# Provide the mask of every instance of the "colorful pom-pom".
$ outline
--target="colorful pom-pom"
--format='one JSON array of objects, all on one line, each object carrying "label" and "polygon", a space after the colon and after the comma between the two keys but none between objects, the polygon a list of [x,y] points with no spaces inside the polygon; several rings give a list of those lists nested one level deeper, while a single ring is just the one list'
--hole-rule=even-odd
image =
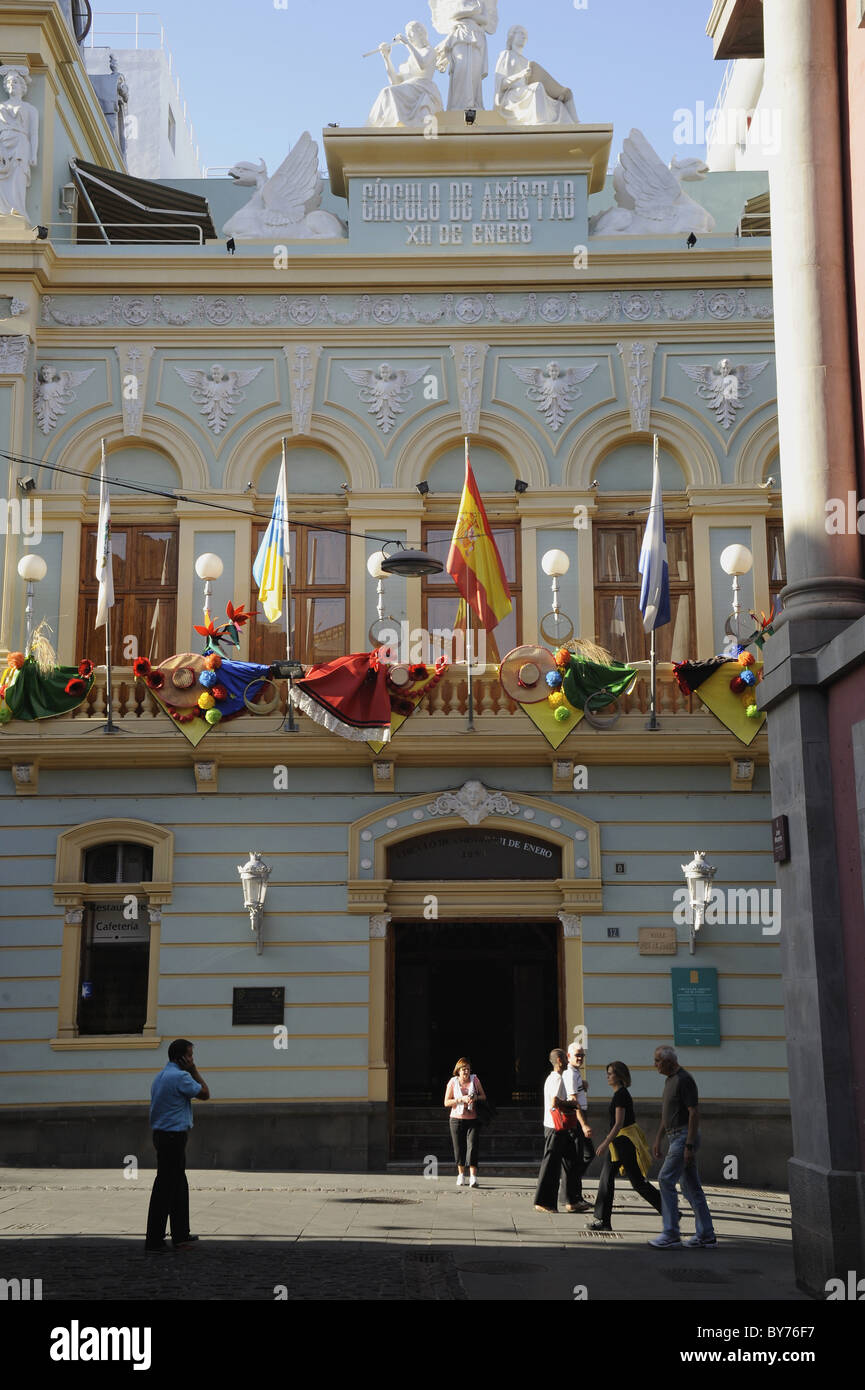
[{"label": "colorful pom-pom", "polygon": [[545,677],[546,683],[551,690],[557,690],[561,687],[563,678],[559,671],[549,671]]},{"label": "colorful pom-pom", "polygon": [[198,678],[199,684],[206,689],[209,689],[217,683],[218,678],[214,670],[206,669],[200,672]]},{"label": "colorful pom-pom", "polygon": [[741,667],[748,667],[753,665],[755,661],[753,654],[749,651],[745,650],[741,650],[738,654],[738,661]]},{"label": "colorful pom-pom", "polygon": [[554,717],[557,722],[566,722],[571,716],[571,709],[565,705],[561,705],[555,709]]},{"label": "colorful pom-pom", "polygon": [[756,674],[751,670],[747,668],[744,668],[741,673],[740,679],[744,685],[749,687],[756,685],[757,681]]},{"label": "colorful pom-pom", "polygon": [[217,724],[222,720],[223,716],[221,711],[215,708],[211,708],[206,711],[204,717],[208,724],[213,726]]},{"label": "colorful pom-pom", "polygon": [[730,682],[730,688],[733,693],[740,694],[747,688],[741,677],[737,675]]},{"label": "colorful pom-pom", "polygon": [[561,668],[566,668],[570,661],[571,653],[564,648],[561,648],[556,651],[554,658],[557,665]]},{"label": "colorful pom-pom", "polygon": [[197,702],[200,709],[205,710],[211,710],[215,705],[215,701],[213,696],[205,690],[198,698]]},{"label": "colorful pom-pom", "polygon": [[228,698],[228,690],[220,684],[217,684],[211,687],[210,691],[215,701],[222,701]]},{"label": "colorful pom-pom", "polygon": [[747,706],[746,711],[746,716],[750,719],[758,719],[761,713],[757,705],[752,703]]},{"label": "colorful pom-pom", "polygon": [[0,725],[8,724],[13,718],[12,712],[6,704],[0,704]]},{"label": "colorful pom-pom", "polygon": [[8,665],[16,669],[21,669],[25,662],[25,655],[21,652],[14,652],[9,654],[8,661]]},{"label": "colorful pom-pom", "polygon": [[205,668],[212,671],[216,670],[221,666],[223,658],[220,653],[212,652],[207,654],[204,659]]},{"label": "colorful pom-pom", "polygon": [[548,702],[551,706],[556,707],[562,705],[565,699],[563,691],[559,689],[551,692],[548,696]]}]

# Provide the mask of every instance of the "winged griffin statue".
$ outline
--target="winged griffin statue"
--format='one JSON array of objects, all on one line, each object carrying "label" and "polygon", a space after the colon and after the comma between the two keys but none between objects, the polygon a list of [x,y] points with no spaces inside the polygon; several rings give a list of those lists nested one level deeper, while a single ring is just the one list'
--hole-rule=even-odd
[{"label": "winged griffin statue", "polygon": [[404,407],[412,397],[411,387],[419,381],[429,370],[429,366],[394,371],[389,363],[380,363],[378,374],[368,369],[343,367],[343,371],[360,389],[358,396],[363,403],[368,404],[368,413],[373,414],[383,434],[389,433],[396,422],[396,416],[404,412]]},{"label": "winged griffin statue", "polygon": [[706,365],[694,367],[682,364],[683,370],[693,380],[699,383],[697,395],[708,401],[722,428],[729,431],[735,423],[736,412],[743,408],[744,400],[753,393],[749,383],[758,377],[769,364],[768,359],[758,363],[733,365],[726,357],[718,363],[717,368]]},{"label": "winged griffin statue", "polygon": [[543,414],[551,431],[558,431],[567,414],[572,412],[574,403],[581,394],[579,384],[587,379],[596,368],[597,362],[586,366],[572,367],[563,371],[559,363],[553,360],[547,364],[544,371],[510,364],[516,376],[528,386],[527,397],[534,402],[539,413]]},{"label": "winged griffin statue", "polygon": [[318,166],[318,146],[305,131],[274,175],[269,177],[264,159],[255,164],[241,162],[229,169],[229,176],[241,187],[255,187],[256,191],[248,203],[238,210],[223,226],[223,235],[240,240],[272,239],[297,240],[347,236],[347,227],[336,215],[321,209],[323,183]]},{"label": "winged griffin statue", "polygon": [[668,169],[640,130],[633,129],[625,140],[613,178],[617,206],[604,211],[589,219],[590,235],[655,235],[707,233],[714,229],[715,221],[709,212],[686,194],[681,185],[683,181],[700,181],[709,173],[708,166],[696,158],[680,161],[674,158]]}]

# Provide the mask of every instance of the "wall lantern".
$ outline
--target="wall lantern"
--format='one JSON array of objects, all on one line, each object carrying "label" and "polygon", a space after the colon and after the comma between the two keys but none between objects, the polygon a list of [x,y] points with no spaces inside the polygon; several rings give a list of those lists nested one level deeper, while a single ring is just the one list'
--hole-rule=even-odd
[{"label": "wall lantern", "polygon": [[681,866],[688,888],[690,905],[693,916],[690,939],[690,953],[695,954],[696,932],[704,925],[706,908],[711,897],[711,885],[718,868],[705,862],[705,851],[695,851],[693,860],[689,864]]},{"label": "wall lantern", "polygon": [[271,867],[267,866],[257,852],[251,851],[248,861],[243,866],[237,866],[237,870],[240,875],[244,898],[244,905],[249,912],[251,930],[255,933],[256,945],[256,954],[262,954],[261,922],[269,877],[272,871]]}]

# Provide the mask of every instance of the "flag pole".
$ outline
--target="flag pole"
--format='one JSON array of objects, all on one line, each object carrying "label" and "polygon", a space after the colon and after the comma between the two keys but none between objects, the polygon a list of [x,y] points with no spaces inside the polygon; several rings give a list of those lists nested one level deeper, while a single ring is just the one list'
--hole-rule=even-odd
[{"label": "flag pole", "polygon": [[[107,734],[117,733],[117,729],[113,721],[113,707],[111,651],[111,605],[106,604],[105,633],[106,667],[106,709],[107,721],[103,728],[103,732]],[[105,441],[103,437],[101,443],[100,506],[101,504],[101,489],[104,484],[104,477],[106,457],[105,452]],[[111,548],[109,543],[107,563],[113,567],[113,560]]]},{"label": "flag pole", "polygon": [[[657,669],[655,631],[655,626],[651,630],[650,649],[651,670],[650,691],[650,718],[646,725],[648,731],[657,731],[660,727],[656,714],[657,688]],[[659,460],[659,438],[655,433],[653,449],[653,476]]]},{"label": "flag pole", "polygon": [[[285,590],[285,605],[286,661],[292,661],[291,618],[291,605],[292,601],[291,586],[289,544],[283,544],[283,555]],[[294,708],[292,698],[292,678],[289,674],[288,683],[287,715],[283,728],[284,732],[296,733],[299,729],[294,717]],[[287,437],[282,436],[282,469],[286,469]],[[288,537],[288,519],[287,514],[283,517],[284,532]]]},{"label": "flag pole", "polygon": [[[467,717],[466,732],[476,732],[474,721],[473,693],[472,658],[472,626],[471,615],[472,611],[470,602],[466,598],[466,655],[467,677]],[[469,436],[465,435],[465,457],[467,468],[469,463]]]}]

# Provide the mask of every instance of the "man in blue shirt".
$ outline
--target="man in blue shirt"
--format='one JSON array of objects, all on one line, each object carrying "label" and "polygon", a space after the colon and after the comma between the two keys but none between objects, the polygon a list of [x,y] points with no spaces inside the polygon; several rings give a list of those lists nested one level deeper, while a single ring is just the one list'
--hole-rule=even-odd
[{"label": "man in blue shirt", "polygon": [[185,1170],[185,1153],[188,1131],[193,1126],[191,1099],[210,1099],[209,1089],[196,1068],[193,1057],[193,1044],[187,1039],[178,1039],[169,1044],[168,1063],[152,1082],[150,1120],[157,1157],[157,1173],[150,1199],[145,1246],[146,1251],[165,1252],[168,1248],[165,1242],[166,1222],[170,1219],[172,1243],[175,1249],[188,1249],[197,1237],[191,1237],[189,1231],[189,1193]]}]

